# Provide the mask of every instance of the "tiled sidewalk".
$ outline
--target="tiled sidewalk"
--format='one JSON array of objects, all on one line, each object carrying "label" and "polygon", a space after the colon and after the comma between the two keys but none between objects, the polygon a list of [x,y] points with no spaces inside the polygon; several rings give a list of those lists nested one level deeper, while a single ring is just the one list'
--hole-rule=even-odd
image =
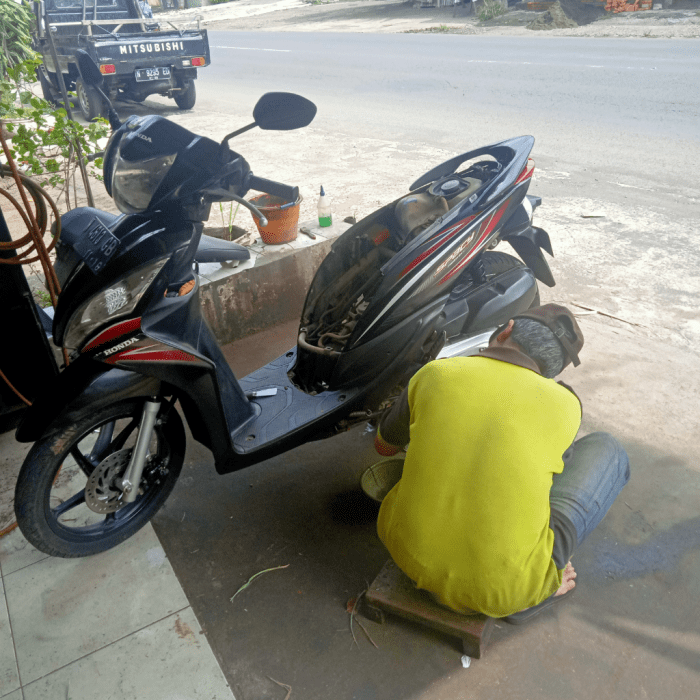
[{"label": "tiled sidewalk", "polygon": [[43,555],[28,544],[17,529],[0,540],[0,698],[11,700],[91,700],[128,699],[137,700],[231,700],[233,696],[184,593],[150,524],[125,543],[102,555],[81,559],[59,559]]}]

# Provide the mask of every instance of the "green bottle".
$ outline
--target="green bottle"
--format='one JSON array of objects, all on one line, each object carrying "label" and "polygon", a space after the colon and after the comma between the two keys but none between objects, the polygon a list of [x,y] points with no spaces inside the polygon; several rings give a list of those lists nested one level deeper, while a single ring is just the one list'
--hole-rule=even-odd
[{"label": "green bottle", "polygon": [[318,203],[318,218],[320,227],[328,227],[332,225],[332,219],[330,198],[325,195],[323,185],[320,188],[320,195]]}]

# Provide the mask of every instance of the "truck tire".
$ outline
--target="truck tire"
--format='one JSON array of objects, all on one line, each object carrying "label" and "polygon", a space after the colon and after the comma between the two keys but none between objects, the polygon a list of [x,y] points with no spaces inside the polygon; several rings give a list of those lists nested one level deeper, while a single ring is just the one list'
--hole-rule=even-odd
[{"label": "truck tire", "polygon": [[90,122],[99,117],[104,116],[105,106],[101,95],[93,88],[83,83],[82,79],[78,78],[75,82],[76,93],[80,110],[86,120]]},{"label": "truck tire", "polygon": [[196,93],[194,81],[188,81],[182,86],[182,90],[174,94],[174,99],[177,105],[180,109],[187,110],[192,109],[196,100]]}]

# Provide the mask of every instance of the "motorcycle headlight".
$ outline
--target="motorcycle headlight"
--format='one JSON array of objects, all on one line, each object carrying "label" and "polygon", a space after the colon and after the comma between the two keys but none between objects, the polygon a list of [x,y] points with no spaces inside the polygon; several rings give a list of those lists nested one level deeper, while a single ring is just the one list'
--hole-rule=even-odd
[{"label": "motorcycle headlight", "polygon": [[147,209],[154,194],[165,177],[176,158],[176,154],[158,156],[150,159],[131,162],[122,158],[117,151],[111,177],[112,196],[117,207],[124,213],[139,213]]},{"label": "motorcycle headlight", "polygon": [[126,277],[110,286],[89,299],[73,313],[67,325],[63,345],[70,349],[78,349],[91,334],[98,328],[109,322],[126,316],[132,312],[148,288],[167,261],[168,256],[137,269]]}]

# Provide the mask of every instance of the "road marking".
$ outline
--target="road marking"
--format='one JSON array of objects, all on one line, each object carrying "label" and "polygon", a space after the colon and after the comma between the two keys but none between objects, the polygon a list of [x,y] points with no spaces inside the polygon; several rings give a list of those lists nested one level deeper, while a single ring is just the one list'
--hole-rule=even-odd
[{"label": "road marking", "polygon": [[[539,62],[505,61],[474,59],[467,59],[465,63],[478,63],[493,64],[512,65],[553,66],[561,68],[581,68],[602,69],[607,68],[602,65],[580,64],[543,63]],[[621,67],[628,70],[656,70],[656,67],[640,66]]]},{"label": "road marking", "polygon": [[277,52],[291,52],[291,50],[284,50],[276,49],[243,47],[223,46],[212,46],[211,48],[221,49],[244,50],[260,51]]}]

